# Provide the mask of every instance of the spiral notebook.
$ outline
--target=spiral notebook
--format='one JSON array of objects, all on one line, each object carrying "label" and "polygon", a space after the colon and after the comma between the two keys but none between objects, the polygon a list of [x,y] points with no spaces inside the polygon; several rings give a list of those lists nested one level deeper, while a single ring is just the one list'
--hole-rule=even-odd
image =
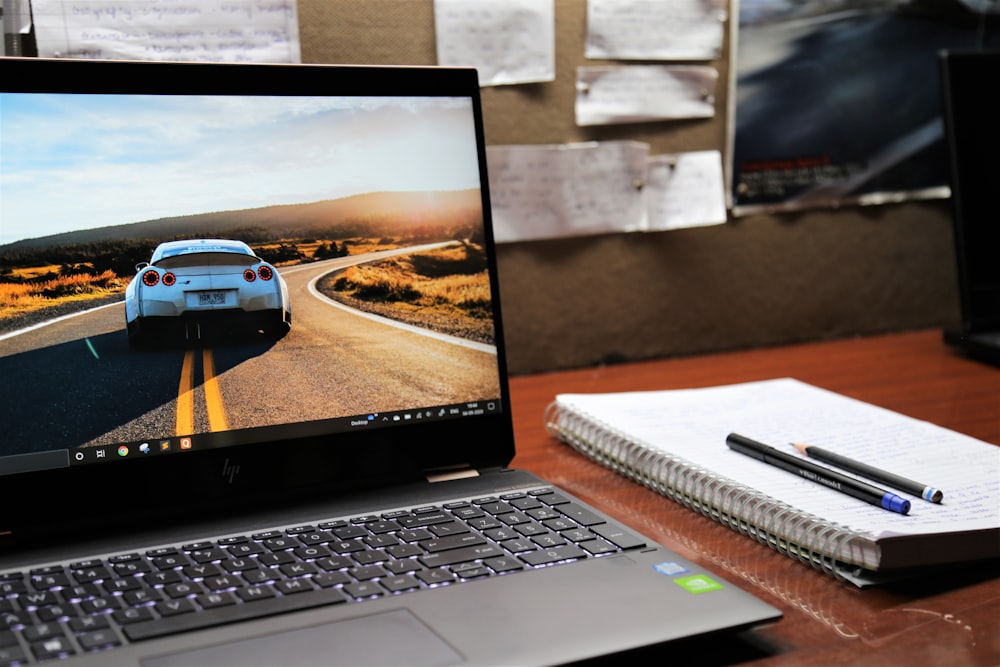
[{"label": "spiral notebook", "polygon": [[[680,503],[792,557],[860,585],[900,576],[919,568],[1000,557],[1000,447],[789,378],[705,388],[601,394],[559,394],[544,417],[550,433],[596,461]],[[736,431],[794,454],[790,442],[807,442],[946,490],[944,502],[938,505],[913,497],[909,515],[895,514],[727,449],[726,434]]]}]

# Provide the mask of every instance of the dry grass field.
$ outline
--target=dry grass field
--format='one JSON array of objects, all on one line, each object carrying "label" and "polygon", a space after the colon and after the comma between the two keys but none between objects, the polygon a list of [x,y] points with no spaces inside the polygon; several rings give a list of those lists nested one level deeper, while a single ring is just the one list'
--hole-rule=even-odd
[{"label": "dry grass field", "polygon": [[[111,295],[122,293],[129,279],[120,278],[110,271],[106,271],[97,275],[81,274],[61,275],[45,280],[34,282],[0,282],[0,320],[22,315],[65,304],[101,300]],[[25,274],[45,275],[45,269],[26,270]]]},{"label": "dry grass field", "polygon": [[397,320],[434,329],[440,332],[490,344],[494,343],[491,313],[491,296],[484,251],[471,243],[352,267],[321,281],[318,286],[324,293],[351,306]]}]

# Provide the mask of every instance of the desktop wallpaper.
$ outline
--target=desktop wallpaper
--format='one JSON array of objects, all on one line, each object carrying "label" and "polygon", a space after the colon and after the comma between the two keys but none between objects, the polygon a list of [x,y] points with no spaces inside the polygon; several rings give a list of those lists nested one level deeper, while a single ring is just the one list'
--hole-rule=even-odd
[{"label": "desktop wallpaper", "polygon": [[[499,387],[473,113],[468,99],[199,97],[3,94],[0,98],[0,371],[0,416],[6,432],[0,455],[249,429],[499,397]],[[288,323],[279,332],[216,326],[215,319],[200,322],[200,312],[225,290],[203,291],[201,307],[189,299],[176,316],[185,323],[136,345],[127,336],[125,293],[134,280],[195,286],[179,268],[168,278],[142,276],[159,244],[174,241],[243,241],[266,268],[250,268],[253,289],[283,283]],[[252,294],[239,303],[251,310]]]}]

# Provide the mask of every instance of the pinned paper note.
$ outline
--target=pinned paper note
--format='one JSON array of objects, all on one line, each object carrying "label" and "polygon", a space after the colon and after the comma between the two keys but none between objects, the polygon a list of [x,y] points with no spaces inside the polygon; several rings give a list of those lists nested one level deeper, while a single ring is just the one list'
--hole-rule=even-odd
[{"label": "pinned paper note", "polygon": [[296,0],[100,0],[33,0],[32,7],[39,56],[113,59],[301,63]]},{"label": "pinned paper note", "polygon": [[719,151],[699,151],[672,155],[657,155],[649,158],[645,186],[648,216],[648,230],[653,231],[719,224],[727,221],[722,159]]},{"label": "pinned paper note", "polygon": [[577,126],[605,124],[628,123],[689,118],[710,118],[715,114],[714,93],[719,73],[711,67],[693,66],[611,66],[607,67],[578,67],[575,111]]},{"label": "pinned paper note", "polygon": [[435,22],[438,64],[444,66],[473,66],[478,70],[481,85],[486,86],[551,81],[555,80],[555,17],[554,0],[434,0]]},{"label": "pinned paper note", "polygon": [[598,59],[653,60],[707,60],[719,57],[722,52],[727,3],[723,0],[588,0],[586,57]]},{"label": "pinned paper note", "polygon": [[495,235],[497,242],[522,241],[623,231],[636,231],[643,227],[646,215],[643,194],[643,183],[649,146],[639,142],[613,142],[543,145],[492,146],[487,149],[490,188]]}]

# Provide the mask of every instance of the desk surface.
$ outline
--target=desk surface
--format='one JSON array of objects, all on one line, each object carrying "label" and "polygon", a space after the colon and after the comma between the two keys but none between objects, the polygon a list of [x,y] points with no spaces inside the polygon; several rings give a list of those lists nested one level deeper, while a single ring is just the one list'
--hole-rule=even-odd
[{"label": "desk surface", "polygon": [[706,662],[786,665],[810,663],[866,665],[1000,665],[1000,568],[994,563],[909,582],[861,590],[794,561],[658,495],[594,463],[549,436],[543,427],[542,412],[556,393],[649,390],[706,386],[789,376],[1000,445],[1000,369],[960,357],[943,345],[939,331],[927,331],[516,377],[511,379],[512,408],[518,453],[512,465],[540,475],[667,546],[714,571],[780,609],[785,615],[781,622],[741,634],[730,646],[712,645],[717,654]]}]

